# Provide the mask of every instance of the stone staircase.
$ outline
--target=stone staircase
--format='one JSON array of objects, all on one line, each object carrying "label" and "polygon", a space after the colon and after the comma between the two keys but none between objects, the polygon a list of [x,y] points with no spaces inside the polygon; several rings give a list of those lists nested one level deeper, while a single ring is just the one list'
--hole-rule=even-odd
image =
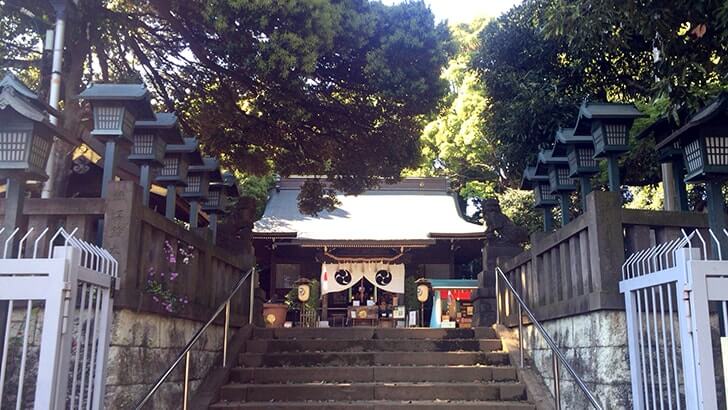
[{"label": "stone staircase", "polygon": [[218,401],[210,409],[370,409],[374,410],[405,409],[536,409],[527,399],[525,385],[518,380],[516,371],[492,329],[389,329],[357,328],[295,329],[257,329],[239,357],[239,365],[232,370],[228,383],[221,388]]}]

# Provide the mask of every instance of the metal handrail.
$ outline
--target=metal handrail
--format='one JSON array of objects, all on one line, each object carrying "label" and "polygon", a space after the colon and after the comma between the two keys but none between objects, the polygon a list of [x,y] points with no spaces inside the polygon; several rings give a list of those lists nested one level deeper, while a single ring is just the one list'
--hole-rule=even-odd
[{"label": "metal handrail", "polygon": [[[500,297],[499,288],[499,277],[503,280],[517,301],[518,305],[519,346],[520,362],[520,367],[524,368],[523,335],[523,328],[522,311],[525,311],[531,322],[548,344],[552,352],[552,363],[554,375],[554,397],[556,409],[561,409],[560,396],[559,362],[566,368],[568,372],[573,378],[580,390],[584,393],[591,404],[595,409],[602,410],[602,406],[598,402],[592,393],[570,365],[552,338],[535,317],[527,305],[499,267],[496,267],[496,297]],[[500,300],[496,301],[497,306],[496,310],[497,316],[496,322],[500,324]]]},{"label": "metal handrail", "polygon": [[[135,409],[140,410],[153,396],[178,365],[185,359],[185,372],[182,409],[187,410],[188,406],[189,390],[189,377],[190,355],[192,348],[198,340],[216,319],[221,312],[225,309],[225,324],[223,346],[223,367],[227,366],[227,355],[228,333],[230,318],[230,303],[232,299],[249,277],[254,274],[256,268],[251,268],[246,274],[242,276],[233,289],[224,301],[217,309],[203,327],[199,329],[167,370],[162,375],[141,401],[136,405]],[[252,319],[253,297],[253,282],[251,279],[251,285],[250,316]]]}]

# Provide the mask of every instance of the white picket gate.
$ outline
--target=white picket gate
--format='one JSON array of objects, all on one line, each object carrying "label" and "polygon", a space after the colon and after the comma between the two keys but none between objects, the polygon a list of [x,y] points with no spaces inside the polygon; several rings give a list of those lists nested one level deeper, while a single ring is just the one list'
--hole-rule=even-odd
[{"label": "white picket gate", "polygon": [[[715,368],[714,351],[723,350],[722,358],[726,357],[727,338],[721,337],[722,346],[713,346],[711,330],[711,318],[722,318],[723,337],[728,325],[728,261],[724,261],[720,251],[716,252],[717,260],[708,260],[707,243],[698,230],[689,235],[683,232],[684,237],[632,254],[623,265],[620,289],[625,298],[629,355],[634,409],[718,409],[718,396],[716,380],[722,371]],[[709,239],[720,249],[720,239],[711,231]],[[719,236],[728,242],[728,231]],[[722,369],[726,365],[720,362]]]},{"label": "white picket gate", "polygon": [[[55,232],[44,231],[34,237],[31,229],[21,237],[17,229],[4,237],[3,258],[0,262],[0,301],[1,307],[0,326],[3,353],[0,359],[0,408],[31,409],[103,409],[105,370],[113,311],[112,306],[118,266],[116,260],[105,250],[78,239],[62,228]],[[48,251],[44,256],[39,251],[46,243]],[[31,237],[33,245],[27,244]]]}]

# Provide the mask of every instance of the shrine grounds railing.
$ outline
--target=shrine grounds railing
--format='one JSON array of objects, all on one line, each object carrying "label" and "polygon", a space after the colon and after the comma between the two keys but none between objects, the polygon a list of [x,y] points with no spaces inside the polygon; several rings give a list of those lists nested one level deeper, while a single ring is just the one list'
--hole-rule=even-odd
[{"label": "shrine grounds railing", "polygon": [[[519,367],[524,368],[524,360],[523,313],[525,312],[530,324],[536,328],[541,337],[545,340],[551,351],[552,362],[553,380],[554,404],[556,409],[561,409],[561,387],[560,366],[564,367],[570,375],[575,383],[594,409],[602,410],[602,407],[596,398],[569,363],[550,335],[536,318],[518,292],[507,278],[499,267],[496,267],[496,276],[495,281],[497,294],[501,290],[508,293],[515,302],[515,309],[510,305],[506,305],[505,311],[513,310],[517,313],[518,325]],[[502,313],[499,307],[497,311],[497,316],[496,323],[500,324],[500,318]]]},{"label": "shrine grounds railing", "polygon": [[[231,304],[234,297],[238,295],[244,284],[247,280],[254,281],[256,273],[255,268],[251,268],[247,273],[242,276],[232,288],[228,295],[203,326],[199,329],[172,363],[161,376],[154,385],[144,397],[135,407],[136,410],[141,410],[149,403],[162,385],[171,375],[184,359],[184,376],[182,402],[180,407],[184,410],[188,409],[190,393],[190,364],[192,349],[223,311],[225,312],[224,323],[224,332],[222,349],[223,353],[222,367],[228,367],[228,362],[227,357],[231,311]],[[249,311],[252,312],[254,300],[252,292],[249,296]],[[252,323],[252,313],[249,321]]]},{"label": "shrine grounds railing", "polygon": [[[188,307],[175,316],[202,322],[206,320],[237,281],[239,272],[254,264],[253,255],[242,250],[236,255],[212,243],[205,229],[191,231],[179,224],[142,205],[141,188],[132,181],[118,181],[110,183],[108,200],[100,198],[58,198],[48,199],[32,198],[25,201],[24,211],[28,229],[34,228],[28,239],[31,244],[44,228],[55,229],[62,226],[68,231],[75,230],[74,237],[105,248],[118,262],[120,288],[115,297],[115,308],[153,313],[168,314],[146,291],[149,272],[153,270],[159,272],[167,268],[165,258],[165,247],[168,242],[175,252],[179,248],[192,249],[191,260],[186,264],[177,262],[175,269],[177,276],[174,286],[175,293],[188,298]],[[248,306],[242,299],[233,299],[232,304],[232,323],[236,326],[246,323],[249,315]],[[41,240],[38,245],[38,254],[48,254],[48,244]],[[104,220],[103,236],[99,237],[99,223]],[[4,200],[0,198],[0,215],[4,214]],[[27,246],[23,252],[29,253]],[[249,283],[244,287],[249,290]]]},{"label": "shrine grounds railing", "polygon": [[[706,409],[726,408],[725,370],[728,359],[728,337],[728,255],[722,255],[721,244],[728,244],[728,231],[716,232],[709,231],[706,236],[699,231],[684,232],[682,237],[633,253],[623,265],[620,289],[625,299],[633,408]],[[710,252],[709,245],[715,245],[716,252]]]},{"label": "shrine grounds railing", "polygon": [[[627,256],[638,250],[682,236],[681,229],[691,231],[696,228],[703,230],[707,229],[707,215],[698,213],[636,210],[622,208],[619,193],[596,191],[587,195],[587,211],[559,230],[548,234],[536,234],[532,236],[531,248],[509,260],[500,262],[505,276],[528,305],[539,320],[543,321],[600,310],[624,310],[624,300],[619,291],[621,266]],[[512,311],[500,319],[507,326],[517,326],[516,312]],[[513,306],[515,301],[501,289],[499,303],[506,303],[507,299]]]},{"label": "shrine grounds railing", "polygon": [[0,407],[47,409],[103,409],[108,349],[112,319],[113,294],[117,284],[118,264],[114,257],[105,250],[74,237],[76,231],[69,233],[62,228],[55,231],[46,228],[34,234],[34,227],[22,232],[17,228],[11,232],[4,232],[4,227],[0,232],[2,248],[0,267],[0,339],[2,343],[2,355],[0,359]]}]

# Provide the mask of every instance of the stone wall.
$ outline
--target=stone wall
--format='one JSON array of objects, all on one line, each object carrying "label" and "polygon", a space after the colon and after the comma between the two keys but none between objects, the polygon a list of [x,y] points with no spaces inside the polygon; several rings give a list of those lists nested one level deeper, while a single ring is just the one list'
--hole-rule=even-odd
[{"label": "stone wall", "polygon": [[[123,409],[132,408],[148,391],[183,349],[186,344],[203,324],[201,322],[123,309],[115,311],[112,332],[112,339],[108,357],[106,394],[105,403],[107,409]],[[223,326],[213,325],[203,335],[192,352],[190,364],[190,376],[192,393],[197,388],[208,371],[218,363],[223,341]],[[184,360],[155,395],[151,404],[147,408],[162,409],[181,409],[181,398],[184,376]]]},{"label": "stone wall", "polygon": [[[631,390],[628,351],[626,333],[626,317],[623,311],[598,311],[586,314],[548,321],[543,323],[544,328],[552,337],[576,372],[603,405],[610,409],[624,409],[631,408]],[[534,326],[524,326],[524,343],[527,355],[533,360],[533,365],[553,395],[553,375],[551,350]],[[560,369],[561,383],[562,407],[568,409],[585,409],[590,408],[582,392],[562,365]],[[516,336],[518,330],[514,328]]]}]

